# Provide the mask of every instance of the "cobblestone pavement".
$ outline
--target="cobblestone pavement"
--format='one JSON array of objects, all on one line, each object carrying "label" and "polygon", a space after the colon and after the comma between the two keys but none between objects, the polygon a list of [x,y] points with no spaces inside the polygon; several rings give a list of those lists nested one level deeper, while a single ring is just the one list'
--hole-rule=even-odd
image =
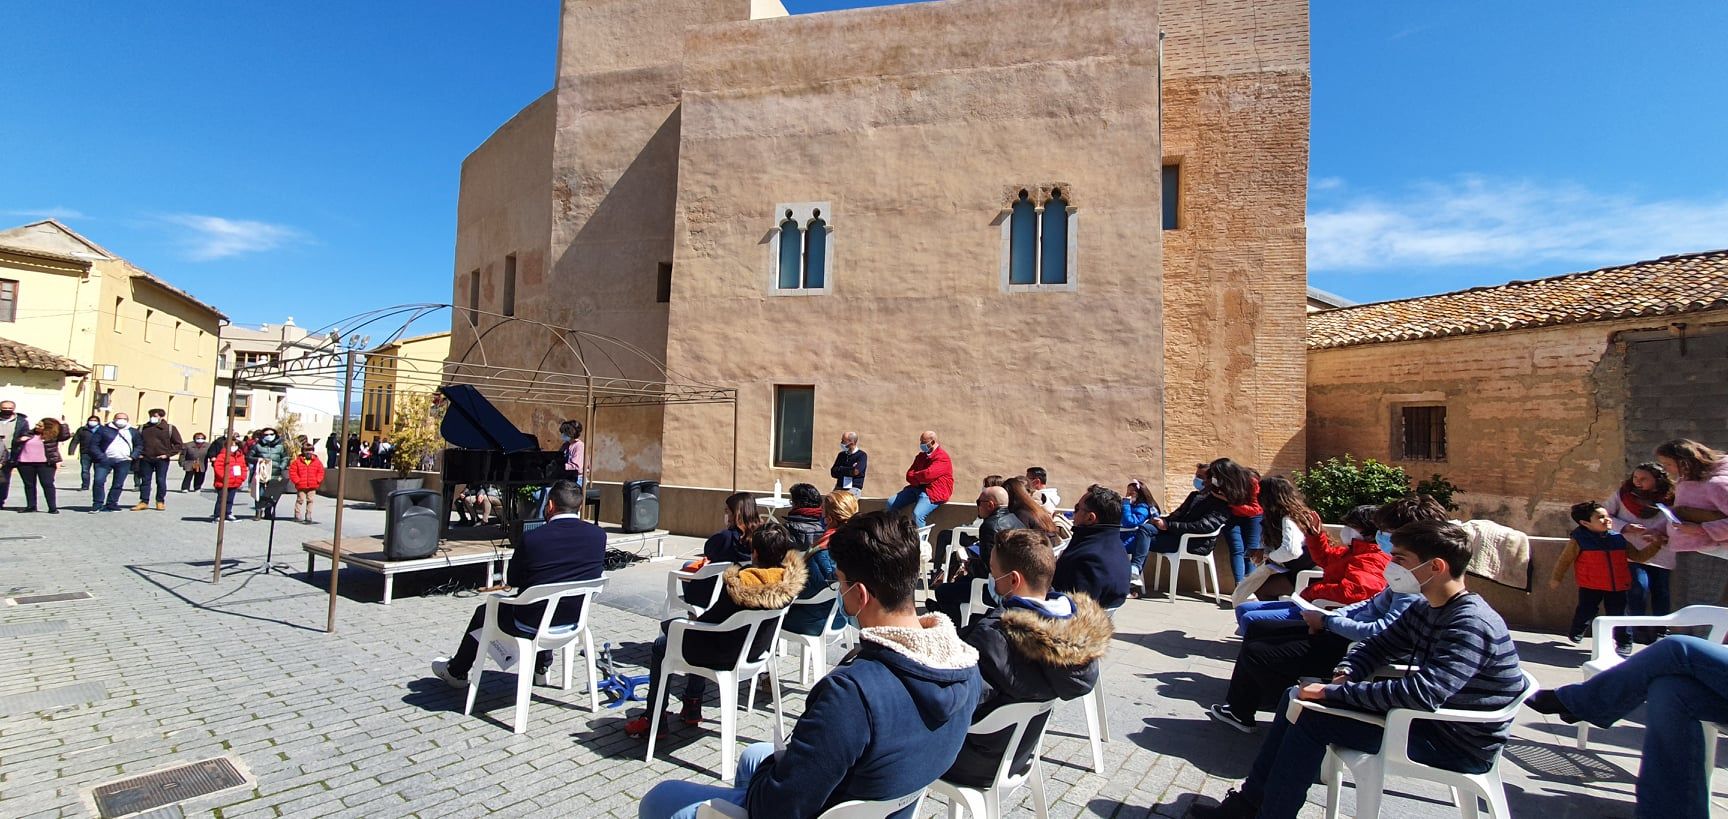
[{"label": "cobblestone pavement", "polygon": [[[526,735],[510,733],[513,678],[488,674],[474,716],[463,716],[461,695],[428,676],[428,659],[451,652],[477,597],[448,587],[478,585],[480,570],[470,567],[402,577],[393,606],[379,606],[380,579],[345,570],[337,634],[324,633],[326,566],[308,577],[298,543],[328,533],[332,502],[322,498],[318,526],[277,523],[273,557],[286,574],[262,572],[269,524],[244,520],[231,524],[222,582],[209,583],[215,527],[204,521],[212,501],[205,495],[170,494],[168,511],[85,514],[78,505],[59,516],[0,513],[0,590],[7,595],[86,591],[92,600],[0,606],[0,817],[95,815],[88,792],[98,785],[170,765],[228,755],[254,777],[248,786],[157,811],[153,816],[468,816],[482,813],[633,816],[637,800],[655,782],[674,777],[713,781],[720,753],[714,701],[701,728],[677,728],[652,763],[642,761],[643,744],[623,735],[621,711],[588,712],[585,691],[536,688]],[[1238,644],[1229,639],[1230,615],[1206,602],[1189,597],[1176,602],[1132,601],[1121,613],[1107,679],[1111,736],[1104,774],[1093,774],[1080,709],[1061,707],[1044,749],[1053,817],[1181,815],[1196,792],[1216,797],[1245,774],[1259,740],[1208,722],[1202,708],[1220,698]],[[1523,816],[1630,816],[1639,727],[1595,731],[1590,752],[1572,750],[1573,728],[1528,712],[1521,717],[1503,766],[1514,813]],[[644,563],[614,573],[593,625],[624,662],[645,664],[667,563]],[[1585,653],[1549,635],[1518,633],[1523,657],[1544,684],[1572,681]],[[1441,789],[1398,781],[1386,813],[1401,816],[1456,816]],[[350,533],[381,532],[380,512],[354,507],[346,514]],[[769,719],[760,712],[740,719],[740,742],[769,738]],[[801,712],[803,688],[793,681],[784,704],[790,716]],[[700,544],[679,537],[667,550],[687,554]],[[62,483],[69,505],[88,501]],[[923,813],[935,816],[943,806],[932,798]]]}]

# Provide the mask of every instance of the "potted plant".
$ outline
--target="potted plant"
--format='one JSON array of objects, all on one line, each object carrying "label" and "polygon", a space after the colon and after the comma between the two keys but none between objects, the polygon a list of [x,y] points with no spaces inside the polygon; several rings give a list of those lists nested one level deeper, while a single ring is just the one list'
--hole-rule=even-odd
[{"label": "potted plant", "polygon": [[443,442],[439,430],[439,418],[434,411],[430,393],[422,392],[402,393],[392,428],[390,462],[396,476],[372,479],[371,484],[375,505],[385,507],[390,493],[400,490],[422,488],[424,479],[410,476],[422,467],[423,461],[443,447]]}]

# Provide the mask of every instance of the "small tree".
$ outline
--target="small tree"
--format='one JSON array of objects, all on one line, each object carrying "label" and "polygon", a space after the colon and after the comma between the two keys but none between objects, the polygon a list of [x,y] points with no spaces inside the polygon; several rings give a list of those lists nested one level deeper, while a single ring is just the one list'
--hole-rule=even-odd
[{"label": "small tree", "polygon": [[439,417],[433,410],[430,392],[406,392],[401,395],[392,429],[390,460],[398,478],[407,479],[412,472],[420,469],[423,459],[439,450],[444,445],[439,429]]},{"label": "small tree", "polygon": [[1379,505],[1417,493],[1431,495],[1449,511],[1458,508],[1452,502],[1453,494],[1464,490],[1438,474],[1413,486],[1411,477],[1403,468],[1368,459],[1358,462],[1347,454],[1313,464],[1308,471],[1293,476],[1293,480],[1311,508],[1321,515],[1323,521],[1338,522],[1353,507],[1361,505]]}]

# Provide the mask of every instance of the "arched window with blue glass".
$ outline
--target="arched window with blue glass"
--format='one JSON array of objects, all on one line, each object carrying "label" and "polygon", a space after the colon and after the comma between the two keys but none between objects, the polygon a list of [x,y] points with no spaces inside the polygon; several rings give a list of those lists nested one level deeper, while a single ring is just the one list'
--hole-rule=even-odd
[{"label": "arched window with blue glass", "polygon": [[803,287],[807,289],[820,289],[824,287],[827,264],[827,232],[826,223],[821,217],[821,209],[813,209],[812,219],[807,223],[804,234],[804,268]]},{"label": "arched window with blue glass", "polygon": [[1068,280],[1068,204],[1060,189],[1052,189],[1051,197],[1045,204],[1041,218],[1040,233],[1041,253],[1039,275],[1039,283],[1048,285],[1055,284],[1066,284]]},{"label": "arched window with blue glass", "polygon": [[777,283],[780,289],[799,289],[802,281],[801,266],[802,244],[798,222],[794,219],[792,210],[786,210],[784,219],[779,223],[779,251]]},{"label": "arched window with blue glass", "polygon": [[1021,190],[1012,205],[1009,220],[1009,285],[1031,285],[1037,283],[1036,258],[1038,219],[1036,208],[1027,190]]}]

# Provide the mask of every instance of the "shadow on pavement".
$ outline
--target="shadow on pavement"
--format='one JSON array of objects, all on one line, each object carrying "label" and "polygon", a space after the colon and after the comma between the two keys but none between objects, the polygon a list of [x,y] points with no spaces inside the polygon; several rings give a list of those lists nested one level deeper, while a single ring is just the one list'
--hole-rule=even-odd
[{"label": "shadow on pavement", "polygon": [[[322,631],[323,629],[271,617],[247,613],[229,608],[260,602],[311,596],[311,593],[268,596],[269,597],[232,599],[246,589],[259,575],[256,571],[241,571],[229,576],[223,585],[211,585],[208,572],[193,571],[198,567],[184,562],[169,562],[158,564],[130,564],[124,567],[146,582],[159,588],[196,609],[239,618],[271,623],[309,631]],[[207,600],[200,600],[180,591],[184,589],[198,589],[215,590],[224,588],[222,592]],[[240,560],[223,560],[224,570],[239,565]],[[194,561],[208,567],[212,561]]]},{"label": "shadow on pavement", "polygon": [[1246,735],[1207,720],[1182,719],[1171,717],[1146,717],[1142,729],[1129,733],[1128,738],[1139,746],[1155,753],[1183,760],[1212,776],[1233,779],[1246,777],[1261,742],[1261,734]]},{"label": "shadow on pavement", "polygon": [[1238,644],[1232,641],[1198,638],[1181,631],[1171,630],[1140,634],[1118,630],[1114,639],[1130,641],[1174,659],[1206,658],[1222,662],[1234,662]]}]

